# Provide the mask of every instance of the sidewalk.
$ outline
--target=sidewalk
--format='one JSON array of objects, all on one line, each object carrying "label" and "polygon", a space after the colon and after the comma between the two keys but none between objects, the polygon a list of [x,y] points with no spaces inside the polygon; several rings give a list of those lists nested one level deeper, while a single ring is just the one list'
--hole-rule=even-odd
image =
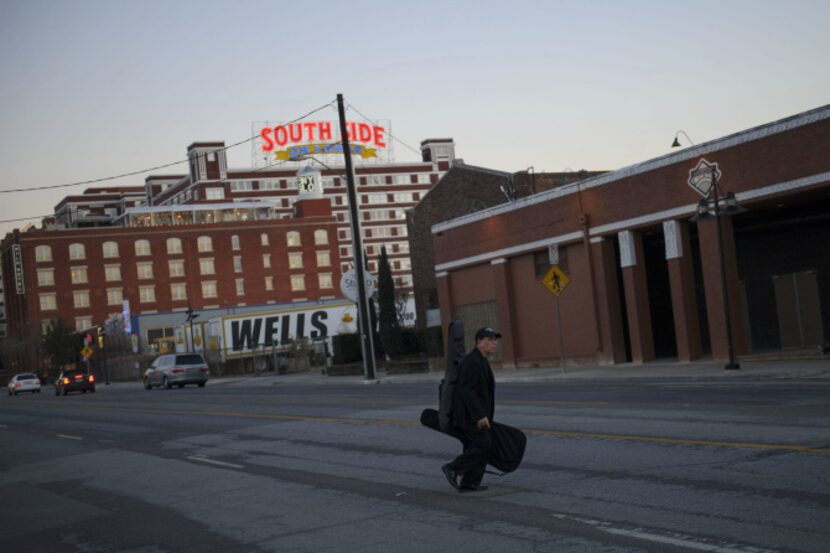
[{"label": "sidewalk", "polygon": [[[500,383],[565,382],[604,382],[640,380],[669,381],[807,379],[830,382],[830,357],[815,359],[796,359],[741,362],[741,370],[725,371],[723,362],[703,361],[688,363],[670,363],[626,364],[602,366],[547,367],[494,370],[496,381]],[[409,383],[439,383],[443,376],[443,372],[388,375],[384,372],[379,372],[375,380],[367,381],[362,375],[332,377],[316,372],[277,375],[270,373],[258,376],[249,375],[211,378],[210,385],[225,385],[247,387],[305,385],[363,385]]]}]

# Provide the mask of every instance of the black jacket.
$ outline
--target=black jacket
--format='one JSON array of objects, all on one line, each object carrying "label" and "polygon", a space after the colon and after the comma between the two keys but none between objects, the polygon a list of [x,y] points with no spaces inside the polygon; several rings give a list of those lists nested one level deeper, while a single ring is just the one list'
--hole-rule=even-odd
[{"label": "black jacket", "polygon": [[494,412],[494,401],[495,383],[493,373],[488,361],[476,347],[465,357],[461,364],[453,402],[453,425],[463,429],[470,429],[475,428],[478,421],[486,416],[492,423]]}]

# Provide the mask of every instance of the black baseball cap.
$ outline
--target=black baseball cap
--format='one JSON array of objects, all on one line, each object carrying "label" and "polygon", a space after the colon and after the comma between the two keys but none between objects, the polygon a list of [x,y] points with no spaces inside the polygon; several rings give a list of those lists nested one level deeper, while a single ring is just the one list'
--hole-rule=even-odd
[{"label": "black baseball cap", "polygon": [[494,329],[490,327],[481,327],[475,334],[475,340],[477,341],[486,338],[494,338],[498,339],[503,336]]}]

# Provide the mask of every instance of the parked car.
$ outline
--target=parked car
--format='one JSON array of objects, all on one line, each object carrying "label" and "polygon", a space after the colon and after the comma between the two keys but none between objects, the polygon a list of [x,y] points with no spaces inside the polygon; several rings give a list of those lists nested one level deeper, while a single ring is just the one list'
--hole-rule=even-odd
[{"label": "parked car", "polygon": [[88,391],[94,393],[95,391],[95,380],[93,375],[89,374],[82,370],[63,370],[59,376],[55,383],[55,395],[66,395],[71,391],[80,391],[84,393]]},{"label": "parked car", "polygon": [[9,395],[17,395],[22,392],[40,393],[41,389],[41,385],[39,380],[35,374],[29,373],[22,373],[14,376],[8,383],[8,391]]},{"label": "parked car", "polygon": [[177,353],[162,355],[156,358],[145,372],[143,382],[145,389],[149,390],[155,386],[162,386],[167,389],[176,384],[180,388],[188,384],[196,384],[200,387],[204,387],[209,378],[209,367],[200,353]]}]

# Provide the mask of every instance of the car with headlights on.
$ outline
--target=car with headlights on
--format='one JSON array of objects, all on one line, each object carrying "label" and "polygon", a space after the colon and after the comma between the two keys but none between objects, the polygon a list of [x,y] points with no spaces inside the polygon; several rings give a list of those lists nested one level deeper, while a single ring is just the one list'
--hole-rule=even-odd
[{"label": "car with headlights on", "polygon": [[61,372],[58,378],[55,382],[55,395],[66,395],[70,392],[79,391],[83,393],[89,392],[94,393],[96,388],[95,379],[93,375],[89,374],[82,370],[68,369]]},{"label": "car with headlights on", "polygon": [[201,354],[189,352],[162,355],[156,358],[146,370],[143,379],[144,388],[148,390],[158,386],[168,389],[175,385],[180,388],[188,384],[195,384],[203,388],[209,379],[209,367]]},{"label": "car with headlights on", "polygon": [[36,375],[32,373],[21,373],[12,377],[7,386],[9,395],[17,395],[23,392],[40,393],[41,389],[40,381]]}]

